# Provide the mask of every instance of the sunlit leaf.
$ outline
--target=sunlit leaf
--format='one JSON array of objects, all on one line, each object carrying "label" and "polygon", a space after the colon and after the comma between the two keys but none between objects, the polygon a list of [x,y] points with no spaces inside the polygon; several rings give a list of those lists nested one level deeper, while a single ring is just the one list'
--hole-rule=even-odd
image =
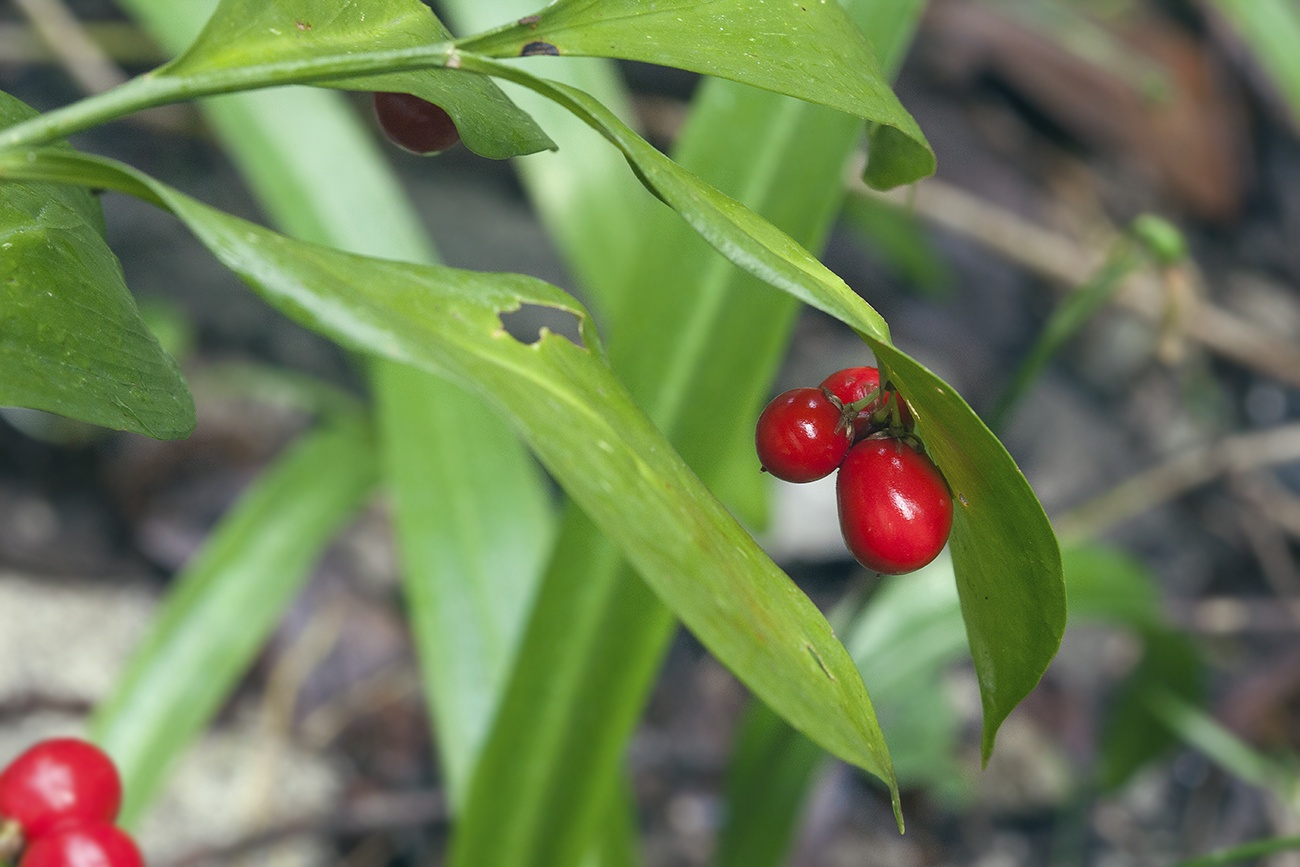
[{"label": "sunlit leaf", "polygon": [[[448,41],[451,36],[426,5],[416,0],[369,0],[342,4],[334,0],[222,0],[204,30],[188,50],[152,75],[156,77],[189,78],[211,72],[358,52],[426,46]],[[352,90],[409,92],[442,106],[453,118],[465,144],[476,153],[497,159],[551,148],[551,140],[487,78],[439,69],[424,70],[330,80],[327,85]]]},{"label": "sunlit leaf", "polygon": [[[195,426],[194,404],[175,361],[163,350],[144,322],[126,285],[120,265],[104,240],[102,211],[96,197],[83,189],[39,182],[0,185],[0,405],[29,407],[112,428],[126,430],[165,440],[188,436]],[[9,95],[0,92],[0,127],[32,117],[37,113]]]},{"label": "sunlit leaf", "polygon": [[559,0],[536,13],[488,34],[466,38],[457,44],[462,50],[500,58],[534,54],[588,55],[649,62],[726,78],[835,108],[880,124],[894,133],[872,152],[866,178],[874,185],[894,186],[912,182],[934,171],[934,157],[920,130],[893,93],[865,36],[836,2],[767,2],[760,0],[675,0],[647,3],[642,0]]}]

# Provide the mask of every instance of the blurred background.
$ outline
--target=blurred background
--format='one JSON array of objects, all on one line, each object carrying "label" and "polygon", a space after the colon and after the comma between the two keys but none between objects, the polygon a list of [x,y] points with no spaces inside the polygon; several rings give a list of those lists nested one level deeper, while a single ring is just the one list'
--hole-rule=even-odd
[{"label": "blurred background", "polygon": [[[908,832],[900,838],[882,789],[844,765],[804,759],[789,865],[1156,865],[1260,838],[1300,834],[1300,306],[1300,4],[1286,0],[931,0],[896,85],[938,154],[938,177],[882,197],[852,181],[824,260],[889,321],[896,343],[952,384],[1003,437],[1067,544],[1072,626],[1042,685],[1007,721],[988,769],[979,771],[979,699],[945,560],[912,577],[878,580],[855,564],[840,542],[831,480],[802,487],[775,483],[763,545],[817,603],[845,618],[841,633],[863,668],[903,783]],[[0,411],[0,759],[47,734],[75,730],[110,687],[169,583],[230,504],[279,449],[310,424],[310,400],[366,400],[364,373],[339,348],[271,312],[167,215],[126,196],[104,195],[109,240],[144,311],[191,381],[201,421],[193,438],[165,444],[10,408]],[[378,497],[334,544],[253,671],[179,769],[140,831],[151,864],[396,865],[438,863],[449,826],[403,608],[386,504]],[[628,756],[646,865],[707,865],[726,847],[728,770],[741,733],[759,730],[745,690],[685,633],[678,636]],[[522,272],[575,288],[510,167],[457,148],[431,160],[387,150],[448,265]],[[167,55],[109,0],[0,1],[0,88],[45,111],[158,65]],[[77,147],[123,160],[227,211],[267,221],[195,109],[176,105],[77,136]],[[836,320],[805,311],[773,393],[870,360],[860,341]],[[698,79],[687,72],[622,64],[649,140],[671,144]],[[349,95],[369,124],[369,99]]]}]

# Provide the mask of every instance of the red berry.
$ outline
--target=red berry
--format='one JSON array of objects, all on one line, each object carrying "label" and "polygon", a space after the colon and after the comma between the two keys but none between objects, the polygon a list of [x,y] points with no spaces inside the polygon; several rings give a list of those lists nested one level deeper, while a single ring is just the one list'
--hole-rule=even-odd
[{"label": "red berry", "polygon": [[460,140],[459,133],[450,115],[440,106],[413,95],[405,93],[375,92],[373,96],[375,112],[380,125],[389,139],[398,146],[413,153],[424,155],[433,155],[449,149]]},{"label": "red berry", "polygon": [[763,468],[778,478],[791,482],[810,482],[827,476],[838,467],[852,443],[852,426],[843,422],[842,408],[820,388],[803,387],[782,393],[770,402],[759,417],[756,428],[756,449]]},{"label": "red berry", "polygon": [[[866,398],[874,390],[879,387],[879,373],[877,368],[870,366],[861,366],[843,369],[830,375],[820,385],[828,389],[846,406]],[[883,401],[876,399],[859,412],[854,422],[855,436],[860,438],[870,432],[871,416],[881,408]],[[895,394],[894,398],[898,403],[900,410],[900,419],[905,426],[911,423],[911,414],[906,404]]]},{"label": "red berry", "polygon": [[120,779],[111,759],[96,746],[78,739],[65,738],[42,741],[22,754],[0,773],[0,817],[19,822],[28,841],[37,839],[67,824],[110,823],[115,819],[121,802],[122,790]]},{"label": "red berry", "polygon": [[931,562],[943,548],[949,536],[953,515],[951,493],[941,473],[929,458],[898,439],[867,439],[854,446],[842,464],[837,480],[837,496],[842,535],[849,550],[861,564],[879,573],[895,575],[913,571]]},{"label": "red berry", "polygon": [[64,828],[51,835],[36,840],[28,846],[17,867],[144,867],[143,857],[129,835],[112,825],[97,823]]}]

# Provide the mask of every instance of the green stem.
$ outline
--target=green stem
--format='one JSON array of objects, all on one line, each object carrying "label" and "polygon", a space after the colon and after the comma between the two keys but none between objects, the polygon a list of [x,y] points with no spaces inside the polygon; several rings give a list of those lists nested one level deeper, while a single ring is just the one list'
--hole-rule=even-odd
[{"label": "green stem", "polygon": [[455,66],[456,50],[450,42],[431,45],[310,58],[186,74],[172,74],[166,67],[137,77],[117,87],[15,125],[0,132],[0,150],[41,145],[147,108],[213,95],[292,84],[319,83],[365,75]]}]

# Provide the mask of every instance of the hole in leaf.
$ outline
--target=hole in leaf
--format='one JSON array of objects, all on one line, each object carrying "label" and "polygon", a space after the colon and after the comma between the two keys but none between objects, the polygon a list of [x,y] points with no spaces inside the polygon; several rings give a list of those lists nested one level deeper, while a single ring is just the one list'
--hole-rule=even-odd
[{"label": "hole in leaf", "polygon": [[545,305],[522,303],[517,310],[500,312],[499,318],[505,331],[518,341],[532,345],[541,339],[543,329],[566,338],[576,345],[585,348],[580,331],[580,319],[578,315],[568,310]]}]

